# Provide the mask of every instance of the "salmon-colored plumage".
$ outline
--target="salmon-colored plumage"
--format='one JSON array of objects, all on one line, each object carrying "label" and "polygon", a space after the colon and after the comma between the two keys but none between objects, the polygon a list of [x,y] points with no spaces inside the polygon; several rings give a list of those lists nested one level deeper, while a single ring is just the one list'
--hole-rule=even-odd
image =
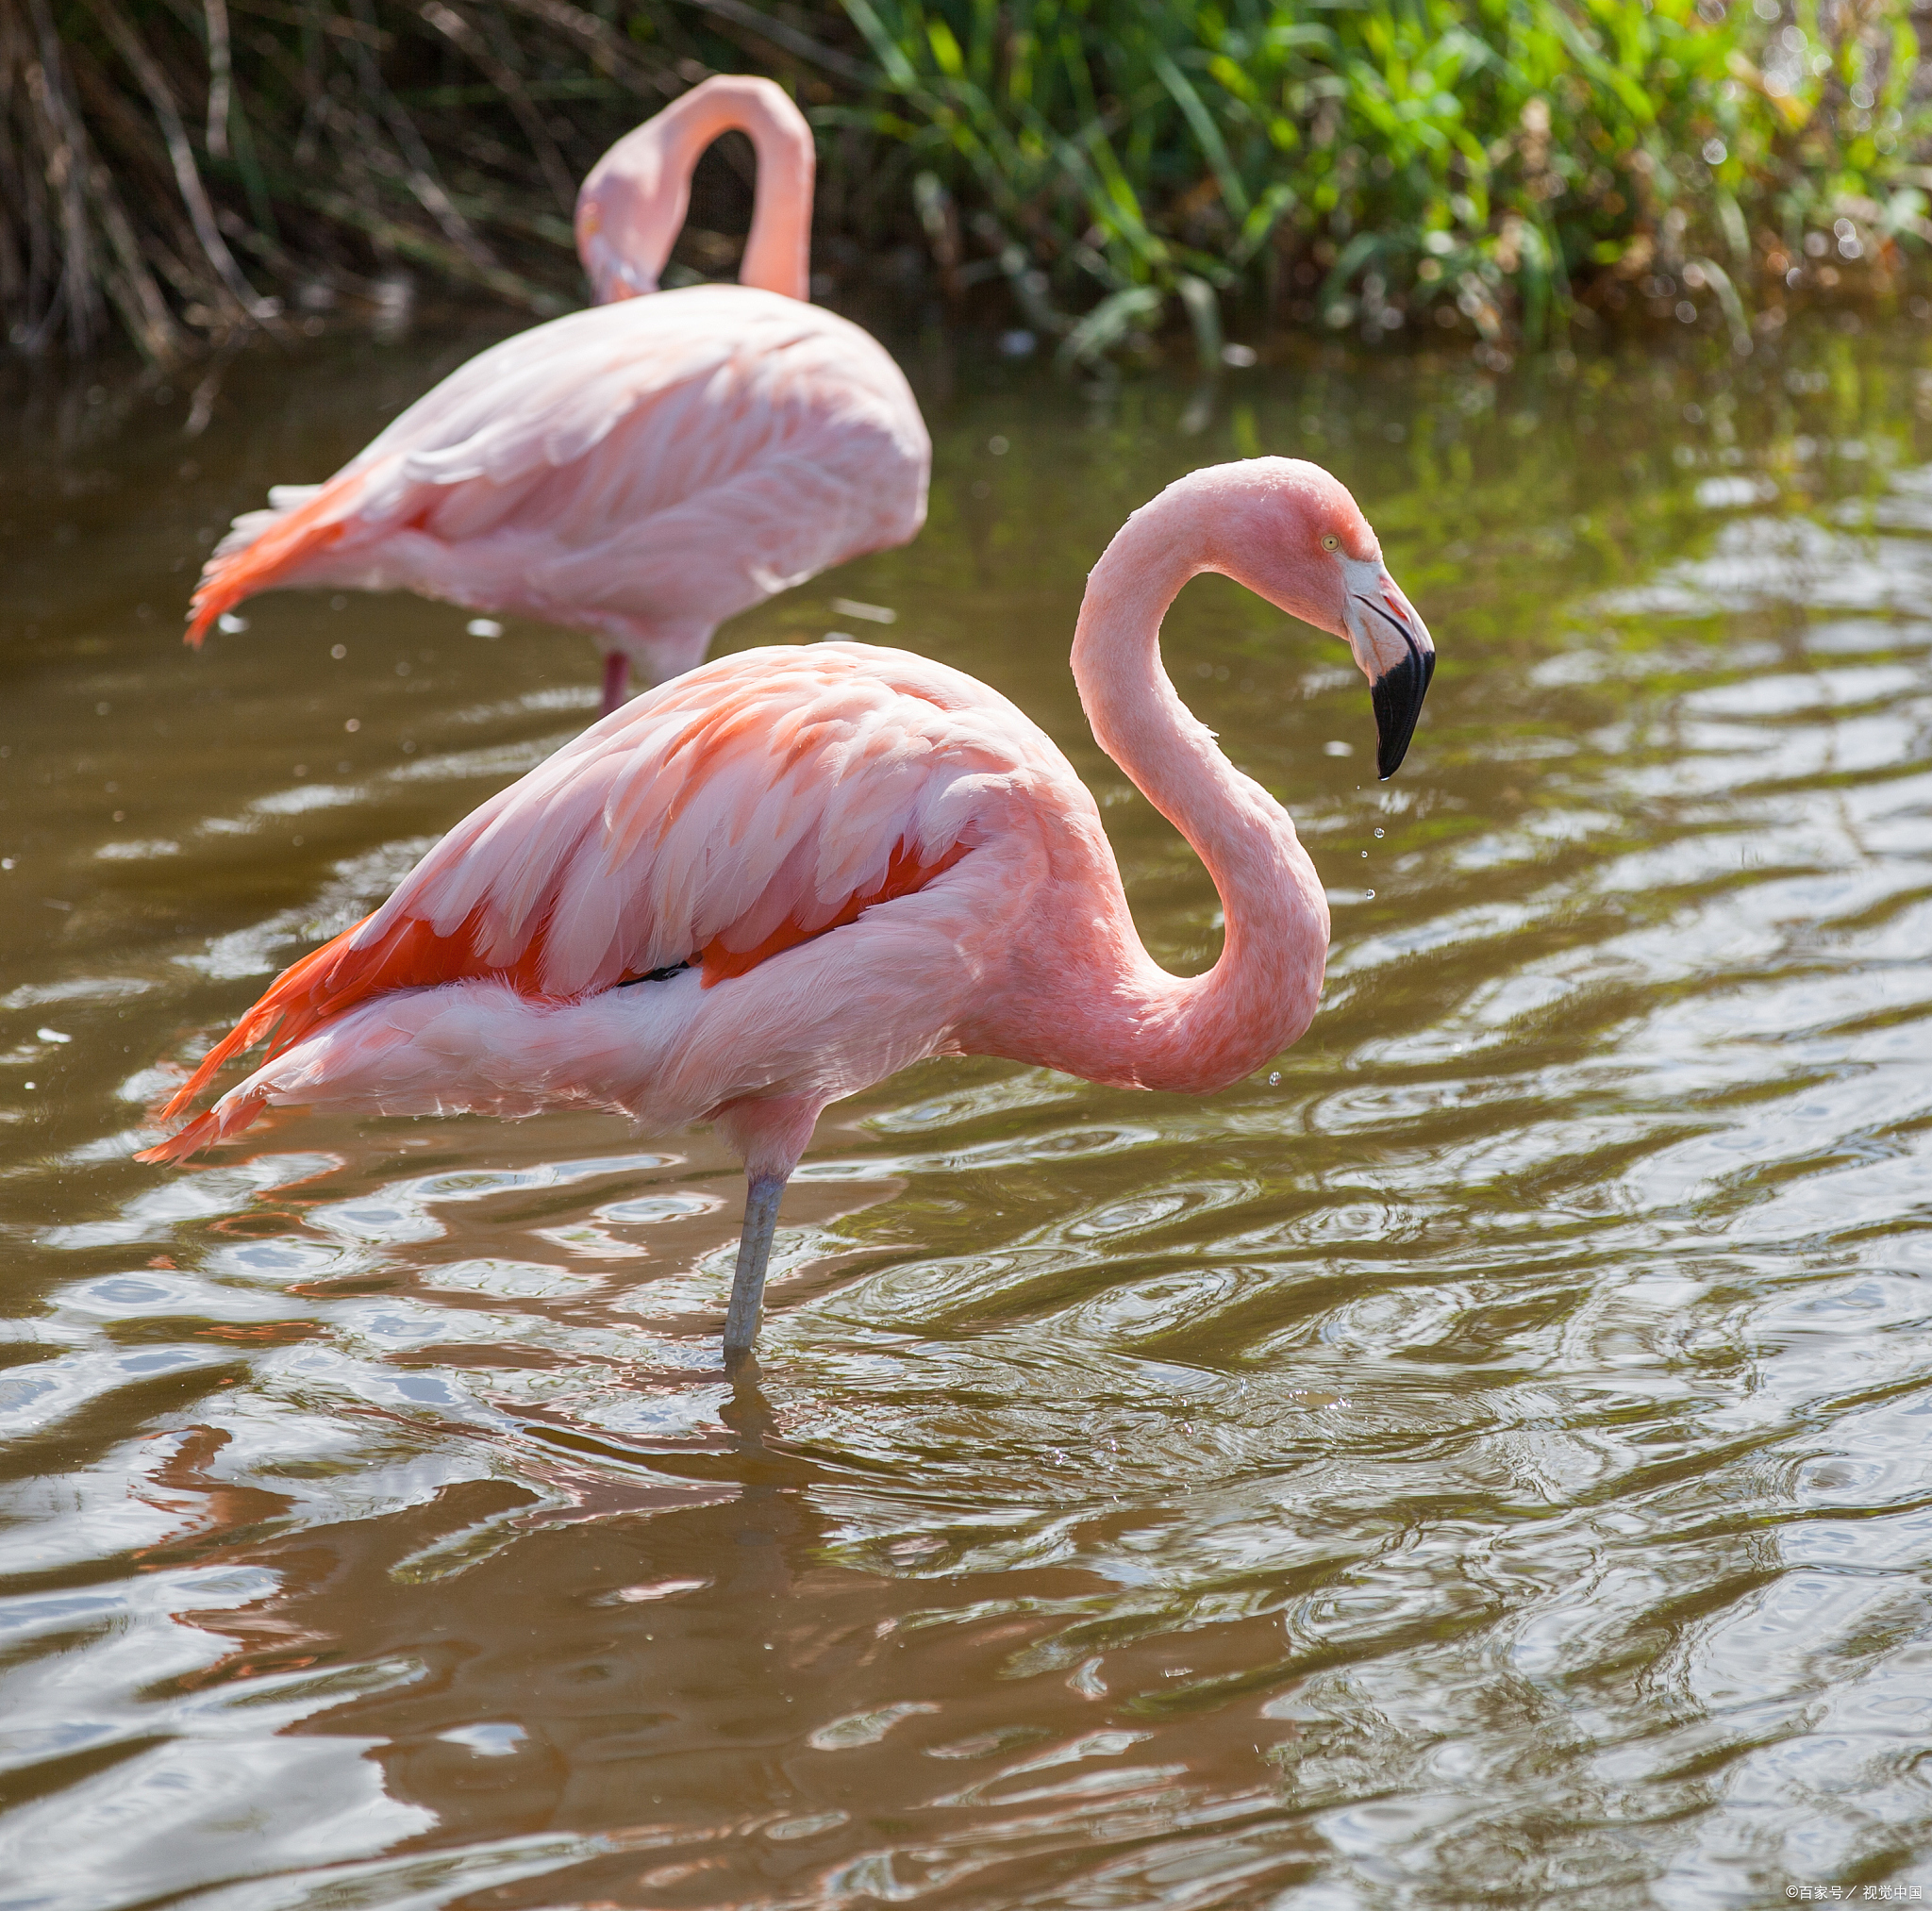
[{"label": "salmon-colored plumage", "polygon": [[[808,303],[812,137],[796,108],[770,81],[723,76],[705,82],[613,147],[587,177],[576,212],[579,247],[600,305],[504,341],[442,380],[321,487],[275,487],[269,509],[242,516],[208,561],[194,595],[189,642],[247,597],[271,588],[404,589],[479,610],[523,614],[593,633],[607,651],[606,710],[614,706],[632,666],[655,683],[697,664],[722,621],[847,558],[908,540],[923,523],[931,447],[913,395],[892,359],[861,328]],[[683,218],[691,168],[707,143],[734,125],[749,131],[758,153],[758,199],[739,284],[658,292],[657,280]]]},{"label": "salmon-colored plumage", "polygon": [[741,947],[732,947],[730,931],[723,932],[700,952],[701,987],[708,988],[748,972],[771,957],[857,922],[865,910],[882,903],[915,894],[966,855],[967,845],[958,842],[932,857],[924,856],[916,846],[901,840],[891,853],[885,872],[869,888],[853,892],[823,921],[815,910],[807,920],[790,914],[754,943]]},{"label": "salmon-colored plumage", "polygon": [[[317,1025],[378,994],[467,980],[495,980],[536,1001],[545,999],[542,982],[546,922],[538,922],[512,961],[491,964],[478,952],[487,911],[480,903],[454,931],[441,935],[421,916],[402,915],[379,935],[366,935],[375,918],[366,918],[284,971],[239,1022],[207,1055],[161,1110],[165,1119],[181,1114],[229,1059],[266,1039],[271,1061],[296,1044]],[[958,841],[932,856],[903,840],[894,846],[878,879],[830,906],[799,904],[755,941],[746,943],[737,923],[721,930],[690,958],[704,989],[746,973],[776,955],[856,922],[871,906],[915,893],[959,860],[968,846]],[[183,1158],[206,1142],[183,1148],[186,1131],[167,1143],[167,1158]],[[619,979],[623,987],[649,973],[642,970]]]},{"label": "salmon-colored plumage", "polygon": [[1203,856],[1225,905],[1226,948],[1208,975],[1178,979],[1158,969],[1139,942],[1095,803],[1057,748],[1013,705],[966,675],[907,653],[845,642],[750,652],[697,668],[604,720],[474,812],[419,863],[380,910],[282,973],[169,1105],[178,1113],[234,1054],[272,1036],[270,1057],[199,1119],[140,1158],[174,1161],[241,1130],[268,1105],[299,1102],[396,1114],[472,1110],[517,1117],[573,1103],[620,1110],[651,1129],[715,1120],[755,1181],[726,1345],[748,1346],[778,1196],[822,1107],[925,1055],[963,1052],[1003,1055],[1122,1086],[1207,1090],[1239,1078],[1299,1036],[1316,1009],[1328,925],[1322,888],[1280,806],[1233,768],[1181,705],[1158,659],[1160,614],[1188,577],[1207,568],[1230,573],[1291,613],[1343,636],[1373,682],[1388,769],[1407,744],[1434,658],[1426,630],[1384,569],[1371,531],[1341,487],[1311,466],[1263,458],[1182,479],[1128,522],[1092,573],[1074,648],[1074,673],[1097,739]]},{"label": "salmon-colored plumage", "polygon": [[[234,1055],[268,1039],[271,1062],[373,999],[461,983],[492,983],[537,1005],[567,1004],[689,963],[700,989],[709,989],[923,889],[952,870],[971,848],[970,817],[942,821],[965,779],[1019,774],[1029,756],[1050,761],[1051,746],[1028,726],[1020,750],[960,708],[967,679],[903,654],[833,644],[750,653],[694,671],[604,722],[475,812],[415,870],[383,908],[290,967],[205,1059],[164,1111],[178,1115]],[[205,1126],[168,1144],[168,1152],[201,1144]]]}]

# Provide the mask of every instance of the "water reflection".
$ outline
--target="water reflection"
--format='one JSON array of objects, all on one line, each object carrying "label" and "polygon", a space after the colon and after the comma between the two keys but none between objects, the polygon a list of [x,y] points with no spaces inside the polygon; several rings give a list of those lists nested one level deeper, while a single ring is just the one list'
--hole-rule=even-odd
[{"label": "water reflection", "polygon": [[1464,366],[1315,360],[1193,391],[1150,381],[1092,403],[1032,374],[964,375],[943,412],[928,535],[765,607],[726,634],[738,644],[848,628],[852,603],[897,610],[892,635],[986,677],[1040,717],[1101,794],[1149,946],[1179,968],[1212,960],[1219,921],[1206,876],[1085,735],[1063,660],[1085,569],[1124,514],[1181,468],[1263,448],[1321,456],[1352,483],[1444,648],[1427,715],[1401,781],[1375,785],[1367,702],[1344,658],[1228,586],[1196,584],[1170,620],[1170,659],[1199,714],[1298,817],[1336,906],[1330,986],[1310,1037],[1254,1081],[1205,1103],[1127,1095],[989,1062],[925,1065],[830,1115],[787,1202],[758,1372],[734,1386],[715,1354],[741,1182],[707,1135],[641,1142],[589,1115],[508,1125],[279,1116],[209,1168],[159,1175],[129,1164],[154,1098],[274,969],[371,906],[436,833],[585,721],[581,640],[527,626],[474,639],[458,612],[405,599],[268,598],[197,659],[173,643],[198,539],[274,478],[329,467],[477,339],[236,362],[201,438],[150,395],[23,397],[31,456],[0,479],[11,596],[0,842],[6,1319],[0,1905],[673,1904],[1380,1904],[1524,1901],[1757,1906],[1796,1882],[1932,1886],[1927,1492],[1932,812],[1932,478],[1918,339],[1823,334],[1739,365],[1556,358],[1500,380]]}]

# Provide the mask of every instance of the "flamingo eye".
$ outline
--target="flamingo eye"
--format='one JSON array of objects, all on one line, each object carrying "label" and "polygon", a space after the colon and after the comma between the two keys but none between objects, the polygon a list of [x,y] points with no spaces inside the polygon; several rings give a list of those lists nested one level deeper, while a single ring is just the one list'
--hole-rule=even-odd
[{"label": "flamingo eye", "polygon": [[1332,552],[1339,548],[1340,540],[1337,535],[1331,533],[1324,536],[1321,541],[1324,549]]}]

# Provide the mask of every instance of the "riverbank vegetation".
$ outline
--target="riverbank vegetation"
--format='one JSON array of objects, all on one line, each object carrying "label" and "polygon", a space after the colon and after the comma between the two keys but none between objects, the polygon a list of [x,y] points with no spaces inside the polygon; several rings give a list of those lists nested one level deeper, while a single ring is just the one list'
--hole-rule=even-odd
[{"label": "riverbank vegetation", "polygon": [[[0,324],[17,352],[88,352],[122,334],[157,362],[361,303],[379,312],[426,287],[488,297],[545,316],[581,301],[569,228],[575,183],[608,141],[712,70],[763,70],[794,89],[821,134],[818,260],[834,297],[882,288],[1093,363],[1185,314],[1205,357],[1220,351],[1223,327],[1346,329],[1382,340],[1425,325],[1497,353],[1626,313],[1709,326],[1743,351],[1793,291],[1887,294],[1931,248],[1932,126],[1908,0],[1371,0],[1319,7],[1281,0],[0,0]],[[678,272],[726,272],[748,205],[749,156],[724,141],[705,168]]]}]

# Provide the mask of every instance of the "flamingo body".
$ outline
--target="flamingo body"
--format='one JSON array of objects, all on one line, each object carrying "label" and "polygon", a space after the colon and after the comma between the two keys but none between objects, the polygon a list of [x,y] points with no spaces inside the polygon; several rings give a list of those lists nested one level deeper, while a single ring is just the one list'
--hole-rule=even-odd
[{"label": "flamingo body", "polygon": [[427,855],[376,914],[285,972],[169,1105],[178,1113],[233,1054],[273,1035],[271,1058],[145,1160],[179,1159],[246,1126],[266,1105],[300,1102],[395,1114],[478,1111],[516,1117],[568,1104],[609,1107],[657,1130],[710,1118],[744,1159],[754,1188],[725,1344],[748,1347],[778,1197],[822,1107],[929,1055],[1004,1055],[1122,1087],[1209,1091],[1245,1075],[1299,1037],[1317,1009],[1329,926],[1324,889],[1285,810],[1229,763],[1181,704],[1158,660],[1160,614],[1189,575],[1220,569],[1348,641],[1374,684],[1382,741],[1407,743],[1434,659],[1426,630],[1384,569],[1371,531],[1341,486],[1312,466],[1265,458],[1185,478],[1128,522],[1092,573],[1074,642],[1074,673],[1097,738],[1204,856],[1226,906],[1226,946],[1208,975],[1175,978],[1141,945],[1096,805],[1058,749],[1012,704],[965,674],[904,652],[847,642],[761,650],[699,667],[606,719],[478,809]]},{"label": "flamingo body", "polygon": [[924,521],[929,445],[914,397],[892,358],[863,330],[829,311],[753,288],[708,285],[592,307],[509,338],[468,362],[407,410],[325,486],[279,489],[275,508],[243,516],[215,552],[196,597],[192,637],[241,599],[270,587],[402,589],[475,608],[518,613],[591,631],[657,682],[697,663],[720,622],[850,557],[909,540]]},{"label": "flamingo body", "polygon": [[[956,1042],[971,1003],[995,989],[1011,955],[1012,912],[1041,882],[1040,818],[1071,811],[1071,842],[1105,851],[1096,810],[1057,750],[1015,707],[962,674],[904,652],[844,643],[765,649],[707,664],[606,720],[478,810],[428,855],[379,912],[287,972],[229,1039],[230,1053],[281,1020],[285,1048],[168,1148],[176,1155],[240,1125],[266,1103],[305,1102],[409,1114],[468,1110],[517,1116],[573,1102],[619,1110],[653,1128],[674,1127],[751,1099],[831,1101]],[[226,1058],[218,1048],[179,1103]]]},{"label": "flamingo body", "polygon": [[[789,98],[769,81],[724,75],[706,81],[611,147],[585,180],[575,215],[579,248],[599,304],[500,342],[445,378],[324,485],[274,487],[269,508],[239,517],[203,571],[187,635],[197,645],[221,613],[270,587],[403,589],[473,608],[524,614],[592,633],[606,649],[605,711],[621,702],[630,669],[656,683],[697,665],[722,621],[844,559],[908,541],[924,523],[931,446],[913,394],[894,362],[865,331],[807,301],[813,153],[809,129]],[[658,276],[684,217],[691,170],[705,144],[733,126],[749,132],[758,154],[758,191],[740,284],[658,292]]]}]

